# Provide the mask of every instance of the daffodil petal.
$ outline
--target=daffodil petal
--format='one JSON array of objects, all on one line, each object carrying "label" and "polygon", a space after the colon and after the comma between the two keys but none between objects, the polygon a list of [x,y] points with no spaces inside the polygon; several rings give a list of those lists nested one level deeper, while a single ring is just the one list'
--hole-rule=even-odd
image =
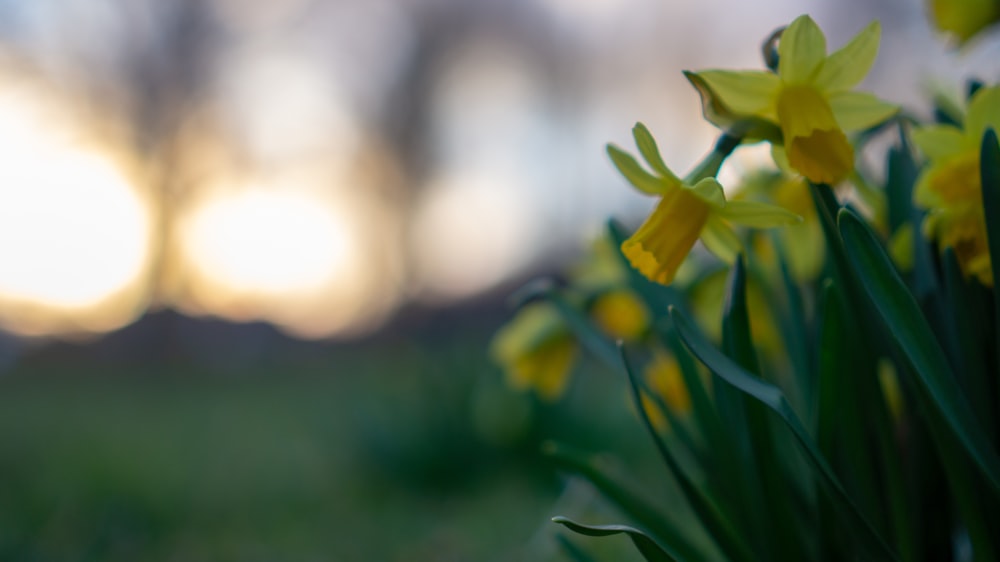
[{"label": "daffodil petal", "polygon": [[709,251],[728,264],[734,263],[737,255],[742,251],[742,244],[733,229],[720,218],[713,215],[706,222],[701,234],[701,241]]},{"label": "daffodil petal", "polygon": [[[933,184],[931,175],[926,171],[919,176],[914,186],[913,193],[913,201],[919,206],[927,209],[931,209],[935,207],[940,203],[940,199],[933,189]],[[924,222],[925,236],[934,237],[928,233],[933,229],[933,221],[931,218],[934,214],[929,214]]]},{"label": "daffodil petal", "polygon": [[757,115],[767,117],[771,116],[774,98],[780,83],[778,76],[770,72],[760,71],[742,71],[708,70],[691,74],[701,78],[711,91],[725,107],[734,113],[742,115]]},{"label": "daffodil petal", "polygon": [[978,147],[987,128],[991,127],[1000,131],[1000,86],[981,88],[970,100],[965,121],[965,134],[975,141],[975,146]]},{"label": "daffodil petal", "polygon": [[793,84],[806,82],[812,79],[819,66],[826,56],[826,42],[825,37],[815,22],[806,14],[795,19],[782,34],[778,44],[779,60],[778,74],[784,82]]},{"label": "daffodil petal", "polygon": [[633,156],[612,145],[607,145],[607,152],[613,163],[622,175],[638,190],[649,195],[661,195],[673,189],[680,188],[681,182],[675,177],[670,178],[654,176],[642,168]]},{"label": "daffodil petal", "polygon": [[719,211],[719,215],[730,221],[754,228],[766,228],[799,224],[803,221],[802,217],[781,207],[754,201],[734,200],[728,202],[725,208]]},{"label": "daffodil petal", "polygon": [[836,92],[852,88],[862,81],[869,71],[877,55],[880,37],[880,25],[878,21],[873,21],[847,44],[824,60],[815,79],[815,85],[828,92]]},{"label": "daffodil petal", "polygon": [[964,133],[955,126],[944,124],[937,124],[919,128],[913,131],[912,138],[917,147],[931,160],[937,160],[952,157],[964,151],[966,142]]},{"label": "daffodil petal", "polygon": [[828,100],[832,111],[837,122],[844,131],[862,130],[876,125],[883,122],[898,112],[900,107],[884,101],[876,96],[865,92],[843,91],[829,96]]},{"label": "daffodil petal", "polygon": [[672,183],[679,185],[681,183],[679,178],[668,168],[662,158],[654,138],[645,125],[640,122],[635,125],[633,129],[633,135],[641,154],[651,168]]},{"label": "daffodil petal", "polygon": [[725,197],[723,188],[714,177],[709,177],[701,180],[689,189],[697,196],[710,205],[720,210],[728,204]]},{"label": "daffodil petal", "polygon": [[789,173],[796,173],[789,162],[787,153],[783,146],[775,144],[771,144],[771,153],[772,159],[779,170]]}]

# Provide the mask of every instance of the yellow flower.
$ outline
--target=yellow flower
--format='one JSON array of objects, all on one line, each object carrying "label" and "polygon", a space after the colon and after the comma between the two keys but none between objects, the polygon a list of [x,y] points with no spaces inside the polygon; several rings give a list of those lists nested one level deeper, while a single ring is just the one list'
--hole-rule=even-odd
[{"label": "yellow flower", "polygon": [[637,340],[644,334],[650,323],[650,319],[646,307],[639,297],[632,291],[625,289],[616,289],[605,292],[595,299],[589,310],[589,314],[603,331],[614,339],[629,341]]},{"label": "yellow flower", "polygon": [[970,39],[982,30],[1000,20],[1000,4],[994,0],[929,0],[930,18],[936,29],[953,34],[963,43]]},{"label": "yellow flower", "polygon": [[[649,390],[655,394],[672,413],[682,416],[687,415],[691,410],[691,401],[678,363],[674,357],[662,351],[657,349],[648,365],[644,370],[644,376]],[[659,429],[664,429],[668,427],[667,419],[656,400],[649,396],[644,394],[642,400],[643,406],[653,425]]]},{"label": "yellow flower", "polygon": [[936,241],[941,249],[952,247],[965,275],[974,277],[984,284],[993,286],[993,274],[988,248],[980,174],[980,147],[985,130],[991,127],[1000,131],[1000,85],[978,90],[970,100],[962,128],[941,124],[921,128],[913,132],[914,142],[930,160],[929,166],[921,173],[914,190],[914,199],[917,205],[929,211],[922,227],[925,236]]},{"label": "yellow flower", "polygon": [[639,191],[662,198],[652,213],[634,234],[622,244],[621,250],[633,267],[650,280],[663,284],[671,284],[681,263],[699,238],[712,253],[730,264],[741,249],[741,243],[729,223],[737,223],[752,227],[765,228],[799,223],[802,218],[779,207],[751,201],[727,201],[722,187],[714,177],[695,177],[682,181],[666,167],[648,130],[640,122],[633,130],[636,142],[644,158],[657,175],[651,174],[640,167],[636,160],[616,147],[608,145],[608,153],[619,170]]},{"label": "yellow flower", "polygon": [[512,387],[523,390],[533,390],[544,400],[555,400],[562,395],[566,387],[577,348],[577,344],[571,332],[553,306],[547,303],[533,303],[522,308],[514,318],[497,332],[491,346],[492,357],[501,364]]},{"label": "yellow flower", "polygon": [[[763,119],[776,124],[781,130],[784,149],[791,166],[811,181],[817,183],[835,184],[846,178],[854,168],[854,152],[844,132],[868,128],[886,120],[899,110],[896,106],[880,100],[872,94],[852,91],[868,72],[877,54],[880,32],[879,22],[872,22],[846,45],[828,56],[825,37],[813,20],[804,15],[796,19],[782,33],[778,47],[778,72],[711,70],[688,74],[689,79],[703,95],[711,95],[714,107],[724,107],[729,114]],[[726,126],[714,119],[715,125]]]}]

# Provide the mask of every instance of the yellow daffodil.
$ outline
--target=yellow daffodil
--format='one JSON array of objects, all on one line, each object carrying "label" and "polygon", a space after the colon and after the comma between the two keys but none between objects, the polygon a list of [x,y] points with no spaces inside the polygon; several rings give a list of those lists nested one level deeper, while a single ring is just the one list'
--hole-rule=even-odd
[{"label": "yellow daffodil", "polygon": [[504,370],[509,384],[516,389],[535,391],[541,399],[554,400],[563,395],[577,350],[577,342],[555,308],[547,303],[533,303],[522,308],[514,318],[497,332],[492,343],[491,350],[494,359],[500,363]]},{"label": "yellow daffodil", "polygon": [[645,171],[634,158],[614,146],[608,145],[609,155],[621,173],[638,189],[647,194],[659,196],[660,200],[652,213],[634,234],[622,244],[621,250],[633,267],[650,280],[663,284],[671,284],[680,265],[699,238],[712,253],[731,264],[741,249],[741,243],[729,223],[762,228],[794,224],[801,221],[800,217],[779,207],[752,201],[727,201],[722,187],[713,176],[719,167],[715,163],[706,171],[702,165],[684,182],[671,172],[663,162],[652,136],[640,122],[633,130],[639,150],[655,174]]},{"label": "yellow daffodil", "polygon": [[[644,376],[650,392],[654,393],[672,413],[681,416],[687,415],[691,410],[691,400],[681,372],[679,364],[674,357],[656,348],[652,358],[644,370]],[[642,399],[644,408],[654,426],[661,430],[668,428],[667,418],[656,401],[650,396],[644,394]]]},{"label": "yellow daffodil", "polygon": [[609,234],[605,234],[594,241],[584,259],[570,272],[570,284],[574,289],[583,293],[589,302],[587,310],[590,317],[604,333],[614,340],[634,341],[642,337],[648,329],[650,321],[650,314],[639,296],[628,287],[628,267],[623,261]]},{"label": "yellow daffodil", "polygon": [[589,315],[602,330],[612,338],[616,340],[633,341],[639,339],[646,331],[650,323],[649,314],[644,303],[633,291],[626,289],[615,289],[603,293],[596,298],[589,309]]},{"label": "yellow daffodil", "polygon": [[965,275],[974,277],[984,284],[993,286],[993,274],[988,248],[980,173],[980,147],[984,133],[988,127],[1000,131],[1000,86],[980,88],[970,99],[962,128],[944,124],[923,127],[913,133],[914,142],[931,161],[920,175],[914,190],[914,199],[917,205],[929,211],[923,224],[924,235],[936,241],[941,249],[952,247]]},{"label": "yellow daffodil", "polygon": [[1000,20],[1000,4],[995,0],[929,0],[928,5],[931,21],[937,29],[954,35],[962,44],[984,29]]},{"label": "yellow daffodil", "polygon": [[[778,46],[778,72],[711,70],[686,74],[701,94],[711,96],[713,108],[723,108],[728,115],[763,119],[780,127],[784,151],[791,166],[811,181],[817,183],[835,184],[846,178],[854,168],[854,151],[845,133],[870,127],[884,121],[897,112],[898,108],[867,93],[852,90],[866,76],[876,57],[880,34],[879,22],[872,22],[846,45],[828,56],[825,37],[813,20],[803,14],[782,32]],[[713,117],[718,111],[707,117],[720,126],[729,126]]]}]

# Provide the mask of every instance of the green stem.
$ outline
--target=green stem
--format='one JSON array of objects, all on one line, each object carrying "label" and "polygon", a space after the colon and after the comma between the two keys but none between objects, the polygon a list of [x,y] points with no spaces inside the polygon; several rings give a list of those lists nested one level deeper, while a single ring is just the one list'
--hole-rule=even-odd
[{"label": "green stem", "polygon": [[726,159],[742,141],[742,137],[733,134],[729,132],[725,132],[718,139],[713,149],[682,181],[686,185],[694,185],[699,181],[706,178],[716,176],[721,166]]}]

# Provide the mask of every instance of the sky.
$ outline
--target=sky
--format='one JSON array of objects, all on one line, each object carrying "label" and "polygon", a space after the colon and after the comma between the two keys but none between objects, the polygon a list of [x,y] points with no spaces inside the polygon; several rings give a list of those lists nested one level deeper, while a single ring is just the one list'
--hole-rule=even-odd
[{"label": "sky", "polygon": [[[264,320],[302,338],[332,338],[376,331],[405,303],[445,304],[475,298],[510,280],[572,260],[611,216],[635,223],[653,202],[630,191],[603,156],[605,142],[628,146],[633,123],[643,120],[661,143],[668,165],[682,173],[708,149],[716,132],[700,118],[697,95],[680,74],[686,68],[761,68],[759,44],[772,31],[807,10],[827,33],[829,46],[836,49],[875,17],[883,22],[882,51],[864,88],[923,112],[929,91],[958,92],[969,68],[997,69],[998,42],[987,40],[957,51],[931,32],[918,0],[771,2],[612,0],[259,0],[0,0],[0,247],[0,327],[19,335],[47,337],[108,331],[126,325],[150,309],[165,308],[237,321]],[[767,151],[740,150],[721,176],[727,187],[743,170],[763,164]]]}]

